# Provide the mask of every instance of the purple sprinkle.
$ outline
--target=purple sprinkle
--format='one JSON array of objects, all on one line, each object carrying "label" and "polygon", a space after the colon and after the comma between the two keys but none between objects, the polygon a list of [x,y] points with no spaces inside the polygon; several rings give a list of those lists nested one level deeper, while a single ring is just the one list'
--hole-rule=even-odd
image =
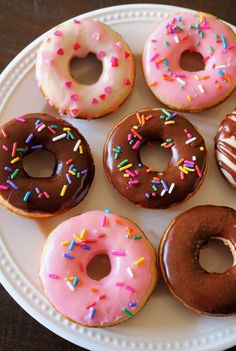
[{"label": "purple sprinkle", "polygon": [[132,137],[132,134],[130,132],[128,135],[128,141],[131,141]]},{"label": "purple sprinkle", "polygon": [[125,170],[126,173],[133,177],[135,177],[135,173],[134,173],[129,170]]},{"label": "purple sprinkle", "polygon": [[84,170],[82,170],[81,173],[83,175],[87,173],[89,171],[86,169]]},{"label": "purple sprinkle", "polygon": [[127,285],[126,284],[126,289],[132,293],[135,293],[135,291],[131,286]]},{"label": "purple sprinkle", "polygon": [[112,251],[112,255],[117,256],[124,256],[127,254],[125,252],[117,251]]},{"label": "purple sprinkle", "polygon": [[130,301],[128,305],[130,308],[138,306],[136,305],[138,304],[134,301],[131,301],[131,303]]},{"label": "purple sprinkle", "polygon": [[54,279],[59,279],[59,276],[55,274],[49,274],[48,277]]},{"label": "purple sprinkle", "polygon": [[25,142],[28,144],[29,142],[30,144],[30,142],[34,136],[33,133],[30,133]]},{"label": "purple sprinkle", "polygon": [[66,139],[69,140],[70,138],[70,136],[67,132]]},{"label": "purple sprinkle", "polygon": [[151,197],[150,193],[146,192],[145,195],[145,197],[149,199]]},{"label": "purple sprinkle", "polygon": [[81,248],[85,250],[91,250],[91,247],[88,245],[82,245]]},{"label": "purple sprinkle", "polygon": [[91,307],[90,310],[90,319],[93,319],[96,311],[96,308],[95,307]]},{"label": "purple sprinkle", "polygon": [[69,168],[69,170],[72,170],[74,168],[74,164],[71,164]]},{"label": "purple sprinkle", "polygon": [[32,148],[30,149],[42,149],[43,147],[43,145],[35,145],[30,147]]},{"label": "purple sprinkle", "polygon": [[139,147],[141,143],[140,139],[139,141],[138,139],[133,146],[132,148],[133,150],[137,150]]},{"label": "purple sprinkle", "polygon": [[9,167],[7,166],[3,169],[6,170],[8,172],[12,172],[12,169]]},{"label": "purple sprinkle", "polygon": [[128,180],[128,184],[132,185],[136,184],[139,184],[139,180],[130,180],[129,182]]},{"label": "purple sprinkle", "polygon": [[194,168],[194,165],[188,163],[184,163],[184,167]]},{"label": "purple sprinkle", "polygon": [[4,151],[8,151],[9,150],[7,146],[5,145],[2,146],[2,147]]},{"label": "purple sprinkle", "polygon": [[66,178],[69,184],[72,184],[72,182],[69,174],[66,174]]},{"label": "purple sprinkle", "polygon": [[19,186],[15,184],[15,183],[10,180],[5,181],[12,187],[16,190],[20,189],[19,188]]},{"label": "purple sprinkle", "polygon": [[177,113],[175,113],[171,114],[171,115],[166,117],[165,120],[167,121],[171,120],[176,117]]},{"label": "purple sprinkle", "polygon": [[36,187],[35,190],[37,194],[40,194],[40,191],[38,187]]},{"label": "purple sprinkle", "polygon": [[158,180],[152,180],[151,182],[155,184],[160,184],[162,182]]},{"label": "purple sprinkle", "polygon": [[76,257],[65,253],[64,256],[64,257],[69,259],[73,259]]},{"label": "purple sprinkle", "polygon": [[104,227],[106,223],[106,216],[103,216],[101,224],[102,227]]},{"label": "purple sprinkle", "polygon": [[164,180],[162,179],[161,178],[161,183],[163,187],[165,190],[166,191],[168,191],[168,187]]},{"label": "purple sprinkle", "polygon": [[189,160],[184,160],[185,165],[186,164],[189,164],[193,166],[194,166],[194,162]]}]

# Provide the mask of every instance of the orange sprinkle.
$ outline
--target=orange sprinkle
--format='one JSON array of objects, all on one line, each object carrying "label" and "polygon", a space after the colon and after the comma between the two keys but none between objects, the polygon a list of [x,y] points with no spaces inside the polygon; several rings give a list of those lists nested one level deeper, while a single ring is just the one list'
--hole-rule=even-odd
[{"label": "orange sprinkle", "polygon": [[168,58],[164,57],[159,60],[155,62],[158,64],[159,64],[163,62],[163,61],[167,59]]},{"label": "orange sprinkle", "polygon": [[208,75],[206,75],[200,78],[203,80],[210,78],[210,76]]},{"label": "orange sprinkle", "polygon": [[173,78],[166,75],[163,75],[163,79],[169,81],[174,81],[174,79]]},{"label": "orange sprinkle", "polygon": [[228,83],[231,83],[232,82],[231,78],[229,74],[225,74],[225,77]]},{"label": "orange sprinkle", "polygon": [[147,168],[146,171],[148,173],[152,171],[152,169],[151,168]]},{"label": "orange sprinkle", "polygon": [[217,89],[220,89],[221,87],[222,86],[218,83],[215,84]]},{"label": "orange sprinkle", "polygon": [[150,119],[154,117],[152,116],[154,115],[150,114],[149,115],[145,117],[146,121],[150,120]]},{"label": "orange sprinkle", "polygon": [[136,116],[138,120],[139,124],[141,124],[141,118],[139,113],[137,111]]},{"label": "orange sprinkle", "polygon": [[192,99],[192,97],[188,95],[187,98],[190,102]]},{"label": "orange sprinkle", "polygon": [[155,82],[151,84],[150,83],[150,87],[153,87],[157,85],[159,83]]},{"label": "orange sprinkle", "polygon": [[117,219],[116,218],[115,222],[120,225],[123,225],[123,222],[121,220]]},{"label": "orange sprinkle", "polygon": [[153,177],[154,180],[160,181],[160,178],[156,177]]},{"label": "orange sprinkle", "polygon": [[177,166],[181,165],[184,161],[184,158],[182,158],[177,162]]},{"label": "orange sprinkle", "polygon": [[130,238],[132,237],[131,228],[130,227],[126,227],[126,231],[128,235],[129,239]]},{"label": "orange sprinkle", "polygon": [[141,125],[144,126],[145,124],[145,118],[143,114],[141,117],[141,122],[142,120]]},{"label": "orange sprinkle", "polygon": [[90,291],[95,293],[99,291],[98,290],[97,288],[90,288]]}]

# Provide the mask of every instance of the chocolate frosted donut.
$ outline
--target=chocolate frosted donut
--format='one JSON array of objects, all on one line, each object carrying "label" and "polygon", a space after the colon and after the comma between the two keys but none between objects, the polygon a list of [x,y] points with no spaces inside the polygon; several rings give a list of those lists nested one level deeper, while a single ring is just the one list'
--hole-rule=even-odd
[{"label": "chocolate frosted donut", "polygon": [[[235,261],[236,239],[236,211],[232,208],[209,205],[195,207],[181,214],[173,220],[163,235],[161,241],[159,254],[162,273],[167,285],[175,297],[187,307],[197,312],[206,314],[221,315],[236,314],[236,268]],[[234,258],[234,265],[224,273],[210,273],[206,271],[200,266],[199,259],[199,254],[201,246],[207,243],[212,238],[217,238],[224,241],[225,245],[229,246]]]},{"label": "chocolate frosted donut", "polygon": [[[94,164],[90,149],[88,144],[78,130],[64,120],[45,114],[33,113],[23,116],[19,116],[2,126],[0,136],[0,153],[1,161],[0,184],[0,203],[8,209],[20,215],[33,218],[49,217],[66,211],[79,203],[86,195],[92,182],[94,175]],[[34,178],[29,176],[26,172],[23,166],[23,157],[38,149],[42,149],[50,151],[55,155],[56,163],[52,176],[48,178]]]},{"label": "chocolate frosted donut", "polygon": [[[172,205],[181,202],[185,200],[196,192],[203,180],[206,172],[207,164],[207,153],[203,138],[191,123],[181,115],[173,111],[159,108],[155,109],[145,109],[130,115],[118,123],[109,134],[104,149],[104,166],[106,175],[119,193],[131,202],[146,208],[167,208]],[[141,163],[140,154],[140,149],[143,145],[148,144],[153,141],[161,141],[161,146],[165,149],[171,149],[172,155],[166,170],[162,172],[153,170]]]},{"label": "chocolate frosted donut", "polygon": [[234,188],[236,188],[236,108],[232,113],[227,116],[221,123],[220,127],[216,135],[215,140],[215,155],[218,166],[222,174],[228,183]]}]

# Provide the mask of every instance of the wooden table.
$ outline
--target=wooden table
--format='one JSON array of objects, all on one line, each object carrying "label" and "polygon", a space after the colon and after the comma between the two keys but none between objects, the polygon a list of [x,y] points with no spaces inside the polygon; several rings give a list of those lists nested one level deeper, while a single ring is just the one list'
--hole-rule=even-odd
[{"label": "wooden table", "polygon": [[[130,3],[137,3],[142,1],[138,1],[88,0],[87,1],[79,0],[0,0],[0,72],[4,69],[7,64],[26,46],[33,40],[46,31],[57,24],[82,13],[104,7],[121,4]],[[20,306],[15,303],[1,285],[0,288],[0,351],[39,351],[43,350],[48,351],[61,350],[72,351],[84,350],[83,348],[75,346],[52,333],[42,326],[27,314]],[[184,0],[159,1],[171,5],[177,5],[187,7],[212,13],[233,24],[236,24],[236,4],[235,0],[196,0],[194,1]],[[142,2],[148,4],[151,0]],[[158,3],[158,1],[153,1],[154,3]]]}]

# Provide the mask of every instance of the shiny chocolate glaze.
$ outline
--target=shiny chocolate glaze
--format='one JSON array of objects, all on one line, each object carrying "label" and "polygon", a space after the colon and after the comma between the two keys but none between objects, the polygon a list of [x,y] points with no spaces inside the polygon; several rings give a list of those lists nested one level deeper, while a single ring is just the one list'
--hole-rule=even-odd
[{"label": "shiny chocolate glaze", "polygon": [[[202,137],[193,125],[185,118],[174,111],[158,109],[145,109],[138,112],[142,120],[142,115],[147,118],[144,123],[138,121],[137,113],[134,113],[125,118],[114,127],[107,139],[104,149],[104,167],[108,178],[120,194],[130,201],[143,207],[150,208],[166,208],[176,203],[183,201],[197,190],[205,175],[207,163],[207,153],[204,141]],[[172,152],[172,156],[168,164],[167,169],[163,172],[152,170],[144,165],[140,166],[141,161],[140,156],[140,148],[145,144],[153,141],[160,141],[164,143],[163,147],[168,147]],[[183,167],[185,162],[178,164],[181,159],[192,162],[196,158],[193,167],[193,171],[182,172],[179,167]],[[132,165],[128,170],[120,171],[118,166],[122,161],[127,159],[128,161],[125,165]],[[122,149],[117,158],[115,150],[118,146]],[[136,149],[135,144],[140,139],[140,146]],[[128,178],[124,177],[125,172],[131,172]],[[191,142],[186,144],[185,142],[193,138],[197,138]],[[194,169],[195,165],[197,165],[200,174]],[[133,142],[131,145],[129,140],[132,136]],[[176,124],[164,124],[167,122],[173,122]],[[174,187],[171,192],[171,184],[174,183]],[[135,132],[139,134],[135,139]],[[174,142],[165,142],[170,139]],[[133,183],[134,179],[137,183]],[[171,115],[169,118],[167,114]]]},{"label": "shiny chocolate glaze", "polygon": [[160,246],[160,257],[162,272],[166,282],[173,294],[183,303],[188,307],[196,311],[207,314],[225,315],[236,313],[236,266],[232,267],[223,273],[209,273],[202,268],[199,263],[199,254],[201,246],[207,243],[210,238],[215,237],[223,238],[232,245],[234,251],[236,248],[236,211],[232,208],[209,205],[204,205],[195,207],[181,214],[172,221],[162,238]]},{"label": "shiny chocolate glaze", "polygon": [[[25,120],[24,124],[18,119],[14,119],[7,123],[1,127],[0,139],[1,161],[0,184],[4,186],[9,186],[7,190],[0,189],[0,196],[10,205],[11,209],[19,209],[29,214],[54,214],[65,211],[78,204],[86,195],[93,180],[95,168],[91,152],[88,144],[83,136],[79,133],[77,129],[64,120],[45,114],[34,113],[19,117]],[[33,151],[34,147],[40,146],[44,149],[50,151],[55,155],[56,161],[56,165],[52,176],[48,178],[32,178],[25,172],[22,161],[25,156]],[[62,128],[70,128],[71,138],[68,134],[66,137],[56,141],[52,141],[53,138],[64,133],[69,134]],[[78,139],[80,139],[83,151],[81,154],[79,148],[75,153],[73,149]],[[40,132],[36,127],[36,121],[41,120],[41,125],[46,124]],[[76,170],[73,175],[67,172],[73,163]],[[13,143],[17,142],[17,149],[14,157],[12,155]],[[63,197],[60,195],[64,185],[68,186]],[[19,169],[19,173],[13,178],[11,177],[16,169]],[[18,188],[16,189],[6,182],[10,180]],[[25,194],[30,191],[30,197],[24,201]],[[31,141],[25,142],[32,132],[33,136]],[[69,174],[71,184],[69,184],[66,174]],[[10,162],[19,157],[15,163]],[[4,151],[4,144],[8,151]],[[70,163],[66,161],[73,159]],[[11,171],[7,170],[9,166]]]},{"label": "shiny chocolate glaze", "polygon": [[215,140],[215,155],[218,166],[222,174],[231,186],[236,189],[236,108],[232,113],[227,116],[221,123],[220,127],[216,135]]}]

